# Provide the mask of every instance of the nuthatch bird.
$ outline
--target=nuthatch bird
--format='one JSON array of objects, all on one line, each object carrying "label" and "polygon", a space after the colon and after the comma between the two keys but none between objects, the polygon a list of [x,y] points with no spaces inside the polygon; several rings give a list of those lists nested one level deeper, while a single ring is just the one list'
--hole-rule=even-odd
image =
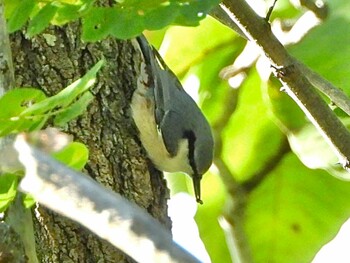
[{"label": "nuthatch bird", "polygon": [[202,176],[209,168],[213,159],[213,138],[210,126],[195,102],[185,91],[175,74],[168,68],[155,48],[149,45],[144,36],[140,36],[136,38],[138,48],[141,52],[141,58],[140,73],[137,86],[132,98],[131,107],[133,119],[139,131],[139,137],[150,159],[158,170],[169,172],[182,172],[186,173],[192,177],[196,201],[202,204],[201,196],[200,183]]}]

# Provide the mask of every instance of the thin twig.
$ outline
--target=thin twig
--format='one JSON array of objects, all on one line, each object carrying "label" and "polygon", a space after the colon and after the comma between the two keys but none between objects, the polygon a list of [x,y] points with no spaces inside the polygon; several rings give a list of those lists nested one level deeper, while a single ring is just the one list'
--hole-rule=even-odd
[{"label": "thin twig", "polygon": [[270,7],[266,15],[265,21],[266,19],[267,23],[270,19],[270,17],[276,4],[277,0],[274,0],[273,5],[272,3],[272,7],[271,5]]},{"label": "thin twig", "polygon": [[248,193],[255,189],[263,181],[265,177],[277,167],[285,156],[291,150],[287,138],[284,137],[278,149],[273,156],[269,158],[269,159],[265,164],[265,166],[256,173],[248,180],[243,183],[242,182],[242,186],[246,191]]}]

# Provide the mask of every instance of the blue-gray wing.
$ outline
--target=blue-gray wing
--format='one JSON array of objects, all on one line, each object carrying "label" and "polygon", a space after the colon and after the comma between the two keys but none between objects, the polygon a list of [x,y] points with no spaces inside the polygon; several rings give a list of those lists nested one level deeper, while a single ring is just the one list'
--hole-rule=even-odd
[{"label": "blue-gray wing", "polygon": [[152,47],[148,43],[144,36],[140,36],[138,39],[142,52],[149,67],[151,78],[153,77],[155,107],[155,116],[158,127],[162,134],[164,143],[169,153],[174,156],[177,152],[177,147],[180,139],[185,138],[186,131],[194,131],[203,129],[207,131],[209,126],[200,110],[193,99],[185,92],[181,84],[176,76],[166,65],[157,51]]}]

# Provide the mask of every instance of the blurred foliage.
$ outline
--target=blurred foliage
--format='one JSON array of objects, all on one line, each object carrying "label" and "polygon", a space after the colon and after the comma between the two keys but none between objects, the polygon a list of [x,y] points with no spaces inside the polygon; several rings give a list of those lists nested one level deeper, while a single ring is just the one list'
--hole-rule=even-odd
[{"label": "blurred foliage", "polygon": [[89,156],[88,150],[84,144],[77,142],[72,142],[61,150],[52,154],[53,157],[61,162],[74,169],[79,171],[83,169],[88,160],[88,154]]},{"label": "blurred foliage", "polygon": [[15,198],[17,192],[18,178],[20,178],[16,175],[8,173],[2,173],[0,177],[0,213],[4,212]]},{"label": "blurred foliage", "polygon": [[333,0],[331,1],[327,1],[330,11],[330,15],[326,21],[320,26],[314,29],[299,43],[289,48],[290,53],[297,57],[311,68],[342,89],[350,96],[350,88],[348,84],[350,80],[350,76],[348,70],[348,62],[350,59],[350,37],[350,26],[349,28],[350,16],[348,12],[344,10],[350,10],[350,2],[345,0]]},{"label": "blurred foliage", "polygon": [[75,20],[79,18],[83,18],[82,37],[84,41],[98,41],[110,35],[121,39],[125,39],[137,36],[145,29],[152,30],[160,29],[168,25],[173,24],[188,26],[196,26],[202,20],[212,7],[218,4],[219,0],[171,0],[167,1],[151,0],[146,1],[136,0],[128,0],[118,1],[111,7],[97,6],[97,0],[51,0],[47,1],[33,0],[5,0],[6,12],[8,23],[9,31],[13,32],[22,28],[29,19],[27,34],[32,36],[41,32],[50,24],[58,25],[62,25]]},{"label": "blurred foliage", "polygon": [[293,153],[289,153],[251,194],[248,199],[246,214],[246,229],[255,262],[311,262],[317,251],[327,242],[335,236],[341,225],[350,215],[350,205],[349,198],[350,184],[339,180],[320,170],[311,170],[302,165]]},{"label": "blurred foliage", "polygon": [[[197,28],[171,27],[167,31],[147,32],[147,36],[159,48],[167,63],[185,83],[194,76],[199,80],[199,104],[212,125],[214,133],[218,132],[218,156],[226,165],[237,187],[243,187],[252,182],[251,187],[246,189],[246,196],[229,193],[230,185],[224,186],[219,180],[227,172],[213,168],[203,178],[203,194],[204,206],[199,206],[196,218],[202,239],[213,262],[230,262],[230,244],[226,244],[225,235],[218,222],[224,211],[227,212],[231,204],[242,198],[245,202],[245,212],[242,216],[249,245],[254,262],[310,262],[321,247],[335,236],[340,227],[350,215],[350,183],[339,179],[350,176],[339,166],[332,150],[290,97],[280,90],[281,84],[272,76],[266,82],[261,78],[255,64],[244,71],[246,77],[236,92],[238,96],[230,96],[233,92],[227,81],[220,79],[219,74],[222,69],[233,63],[244,47],[245,41],[229,29],[208,16]],[[331,0],[329,4],[329,17],[305,36],[302,41],[287,48],[293,55],[349,94],[349,82],[348,65],[350,50],[349,12],[350,2],[345,0]],[[287,19],[289,24],[296,21],[305,10],[295,8],[286,0],[279,0],[271,19]],[[191,182],[186,183],[175,176],[167,178],[173,181],[175,191],[192,191]],[[346,125],[348,121],[338,108],[334,110]],[[287,139],[291,148],[286,150],[282,148]],[[222,116],[231,111],[232,115]],[[276,164],[270,162],[276,159]]]}]

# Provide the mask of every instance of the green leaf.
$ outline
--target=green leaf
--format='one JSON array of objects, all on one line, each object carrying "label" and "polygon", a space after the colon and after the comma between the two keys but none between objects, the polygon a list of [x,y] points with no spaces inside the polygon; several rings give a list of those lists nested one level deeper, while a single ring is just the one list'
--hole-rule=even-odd
[{"label": "green leaf", "polygon": [[125,39],[133,37],[140,34],[144,30],[143,23],[143,18],[137,14],[135,9],[131,8],[122,9],[117,6],[113,8],[104,8],[100,7],[92,9],[89,13],[83,20],[83,30],[82,37],[84,41],[96,41],[106,37],[110,35],[114,36],[120,39]]},{"label": "green leaf", "polygon": [[32,119],[33,120],[28,120],[29,123],[29,121],[31,122],[30,125],[20,129],[22,131],[26,131],[31,132],[33,131],[42,129],[43,127],[46,123],[50,116],[48,115],[43,115],[36,119],[38,120]]},{"label": "green leaf", "polygon": [[15,9],[8,22],[8,29],[10,33],[11,33],[23,27],[23,26],[29,18],[29,17],[35,6],[35,0],[22,0],[20,5]]},{"label": "green leaf", "polygon": [[260,80],[255,70],[251,70],[250,76],[246,80],[240,88],[237,104],[238,105],[233,115],[221,135],[223,140],[223,158],[227,164],[231,171],[235,172],[236,179],[241,180],[246,180],[259,171],[271,157],[275,155],[280,146],[284,136],[282,133],[272,121],[269,115],[268,107],[264,101],[264,95],[262,89],[257,88],[261,85]]},{"label": "green leaf", "polygon": [[339,180],[321,170],[311,170],[302,165],[294,154],[288,154],[282,161],[248,197],[245,215],[246,220],[245,227],[253,258],[255,263],[276,262],[290,263],[299,262],[311,262],[314,256],[321,246],[332,239],[341,226],[350,217],[350,201],[349,197],[350,183]]},{"label": "green leaf", "polygon": [[16,195],[17,191],[18,179],[19,177],[13,174],[5,173],[7,174],[1,174],[0,177],[0,213],[4,212],[10,204],[14,199]]},{"label": "green leaf", "polygon": [[188,5],[180,5],[180,14],[176,19],[174,24],[178,24],[186,26],[195,26],[199,25],[199,21],[203,19],[213,6],[217,5],[221,1],[212,0],[210,1],[192,0],[190,4]]},{"label": "green leaf", "polygon": [[5,15],[6,19],[9,19],[12,15],[19,7],[23,2],[22,0],[4,0],[5,11]]},{"label": "green leaf", "polygon": [[194,0],[184,3],[181,1],[172,1],[168,2],[150,1],[126,1],[111,8],[101,7],[94,7],[83,17],[83,29],[82,38],[86,41],[97,41],[110,35],[122,39],[126,39],[134,37],[142,33],[145,29],[152,30],[160,29],[170,24],[187,25],[198,25],[199,21],[203,19],[212,7],[220,2],[216,0]]},{"label": "green leaf", "polygon": [[93,42],[107,37],[110,33],[110,29],[113,24],[113,17],[112,15],[113,11],[109,8],[96,7],[91,10],[83,19],[82,28],[82,39],[85,41],[89,41]]},{"label": "green leaf", "polygon": [[14,89],[7,92],[0,98],[0,120],[11,117],[15,117],[19,115],[24,110],[34,104],[44,100],[46,97],[44,93],[41,90],[33,88],[17,88],[19,89]]},{"label": "green leaf", "polygon": [[[336,168],[336,159],[327,159],[332,153],[331,149],[323,148],[324,139],[315,130],[306,132],[308,122],[305,115],[297,106],[293,100],[280,90],[280,84],[271,78],[268,85],[260,79],[254,66],[244,71],[246,78],[244,83],[237,91],[237,98],[233,99],[226,95],[233,91],[218,78],[218,72],[225,66],[231,65],[243,47],[242,42],[234,39],[225,39],[230,52],[223,52],[226,42],[221,42],[229,33],[208,30],[206,38],[197,32],[209,29],[205,18],[199,28],[170,28],[167,32],[165,38],[170,44],[165,59],[171,68],[182,75],[196,74],[204,100],[203,106],[204,112],[214,124],[225,111],[237,103],[236,109],[220,135],[224,141],[222,145],[218,143],[218,149],[223,148],[221,156],[237,181],[227,185],[228,190],[239,188],[241,182],[255,175],[267,173],[264,178],[253,177],[262,181],[254,180],[257,184],[254,189],[243,193],[243,205],[240,201],[239,190],[225,197],[229,207],[231,203],[242,205],[245,213],[242,218],[246,231],[239,234],[248,236],[249,246],[254,262],[311,262],[315,254],[324,244],[335,236],[342,224],[350,215],[349,183],[334,178],[332,168]],[[318,28],[313,29],[303,42],[292,47],[296,55],[330,80],[340,83],[346,88],[350,74],[346,73],[349,64],[348,37],[350,16],[348,11],[350,2],[346,0],[334,0],[329,2],[330,17]],[[199,213],[203,212],[203,216],[197,217],[201,235],[213,262],[228,262],[223,247],[226,243],[219,229],[213,230],[223,205],[218,204],[217,213],[210,213],[204,196],[204,206],[199,208]],[[292,133],[297,136],[300,154],[319,160],[324,157],[315,155],[325,155],[327,170],[306,168],[293,153],[289,153],[273,167],[271,156],[282,156],[279,152],[281,140],[285,140],[285,134],[289,134],[289,140],[294,152],[297,152],[290,137]],[[292,14],[286,8],[283,16],[296,20],[294,9]],[[281,1],[290,8],[289,1]],[[213,195],[211,202],[217,201]],[[220,37],[208,38],[207,35]],[[341,1],[345,4],[338,6]]]},{"label": "green leaf", "polygon": [[54,119],[54,125],[57,126],[62,126],[71,120],[82,114],[86,109],[87,107],[94,98],[94,97],[90,92],[86,92],[75,102],[67,108],[62,112],[56,115]]},{"label": "green leaf", "polygon": [[267,104],[269,108],[273,114],[271,116],[282,131],[287,135],[291,132],[296,132],[300,130],[307,122],[306,118],[304,113],[290,97],[286,93],[281,91],[281,83],[274,78],[272,78],[264,88],[264,92],[268,95],[264,97]]},{"label": "green leaf", "polygon": [[350,83],[350,76],[348,68],[350,57],[350,38],[349,27],[350,17],[347,10],[350,10],[350,1],[335,0],[333,1],[328,1],[327,3],[332,11],[329,18],[319,26],[314,29],[298,44],[288,48],[292,55],[296,57],[338,87],[344,90],[350,96],[350,86],[347,84]]},{"label": "green leaf", "polygon": [[71,143],[63,149],[56,153],[52,154],[52,156],[61,162],[72,168],[77,170],[81,170],[85,165],[88,159],[88,155],[89,155],[87,147],[84,144],[76,142],[72,142],[74,143]]},{"label": "green leaf", "polygon": [[41,91],[37,89],[31,88],[21,88],[17,89],[11,90],[4,94],[0,99],[0,136],[4,136],[12,132],[19,132],[25,130],[30,130],[31,127],[39,125],[45,117],[41,116],[34,119],[29,119],[20,117],[21,113],[33,104],[42,101],[46,98],[45,94]]},{"label": "green leaf", "polygon": [[69,22],[74,21],[83,15],[88,10],[88,6],[86,5],[83,6],[79,5],[63,4],[59,6],[57,10],[56,15],[52,20],[51,22],[56,25],[62,25]]},{"label": "green leaf", "polygon": [[126,10],[118,8],[112,9],[113,12],[109,15],[113,16],[113,26],[111,26],[110,31],[111,35],[117,38],[122,39],[126,39],[134,37],[140,34],[141,34],[144,29],[143,21],[143,17],[138,14],[136,9],[132,9]]},{"label": "green leaf", "polygon": [[67,107],[78,96],[83,93],[89,90],[92,85],[94,85],[96,78],[97,73],[101,68],[105,62],[103,59],[98,62],[81,78],[73,83],[63,90],[58,94],[57,94],[60,99],[63,99],[62,107]]},{"label": "green leaf", "polygon": [[26,209],[27,208],[31,208],[36,202],[34,198],[29,194],[24,194],[23,199],[23,203]]},{"label": "green leaf", "polygon": [[85,92],[94,84],[96,79],[96,75],[98,71],[102,66],[105,60],[101,60],[81,78],[76,81],[67,87],[57,94],[45,100],[35,104],[22,112],[21,116],[27,116],[35,114],[42,114],[53,109],[57,107],[61,107],[65,108],[74,101],[76,97]]},{"label": "green leaf", "polygon": [[[117,4],[111,7],[99,7],[93,6],[95,0],[75,1],[51,1],[42,7],[42,3],[38,4],[35,0],[26,0],[20,1],[16,0],[12,3],[6,0],[6,4],[10,7],[6,17],[9,17],[9,28],[11,32],[20,29],[31,16],[33,16],[28,29],[28,34],[32,36],[39,33],[43,30],[50,24],[61,25],[75,20],[79,18],[83,18],[83,27],[82,38],[86,41],[98,41],[110,35],[123,39],[134,37],[142,33],[145,29],[152,30],[160,29],[171,24],[190,26],[198,25],[200,20],[204,18],[211,8],[220,2],[217,0],[193,0],[184,2],[180,1],[121,1]],[[35,15],[34,9],[39,11]]]},{"label": "green leaf", "polygon": [[16,89],[8,92],[0,98],[0,136],[3,136],[12,132],[29,131],[37,130],[43,127],[50,116],[56,114],[55,109],[58,115],[55,120],[57,124],[62,124],[82,113],[86,108],[88,104],[92,99],[92,94],[84,94],[77,102],[73,103],[74,100],[86,92],[95,82],[97,72],[103,64],[103,60],[101,60],[81,78],[70,85],[54,96],[46,98],[43,92],[37,89],[27,88]]},{"label": "green leaf", "polygon": [[66,121],[71,119],[81,113],[92,99],[91,95],[83,95],[71,108],[67,108],[77,97],[84,93],[94,84],[97,72],[101,67],[103,63],[102,59],[80,79],[76,81],[60,92],[56,95],[49,98],[46,98],[43,92],[37,89],[27,88],[16,89],[8,92],[0,98],[0,136],[3,136],[12,132],[29,131],[40,129],[44,125],[54,109],[62,108],[56,120],[58,123],[62,124]]},{"label": "green leaf", "polygon": [[156,9],[151,10],[147,12],[144,16],[144,25],[146,29],[151,30],[158,30],[172,23],[178,14],[180,10],[173,5],[168,5],[170,6],[162,6]]},{"label": "green leaf", "polygon": [[[334,176],[341,179],[346,180],[350,180],[350,173],[343,168],[339,163],[339,160],[331,147],[325,140],[320,133],[312,124],[308,124],[299,131],[298,132],[290,133],[288,137],[291,147],[294,152],[299,158],[303,163],[303,164],[311,169],[323,169],[327,171]],[[344,125],[350,128],[350,119],[348,118],[343,120]]]},{"label": "green leaf", "polygon": [[27,34],[31,37],[43,31],[49,24],[51,20],[54,16],[58,8],[54,1],[50,3],[46,4],[32,19],[29,23]]}]

